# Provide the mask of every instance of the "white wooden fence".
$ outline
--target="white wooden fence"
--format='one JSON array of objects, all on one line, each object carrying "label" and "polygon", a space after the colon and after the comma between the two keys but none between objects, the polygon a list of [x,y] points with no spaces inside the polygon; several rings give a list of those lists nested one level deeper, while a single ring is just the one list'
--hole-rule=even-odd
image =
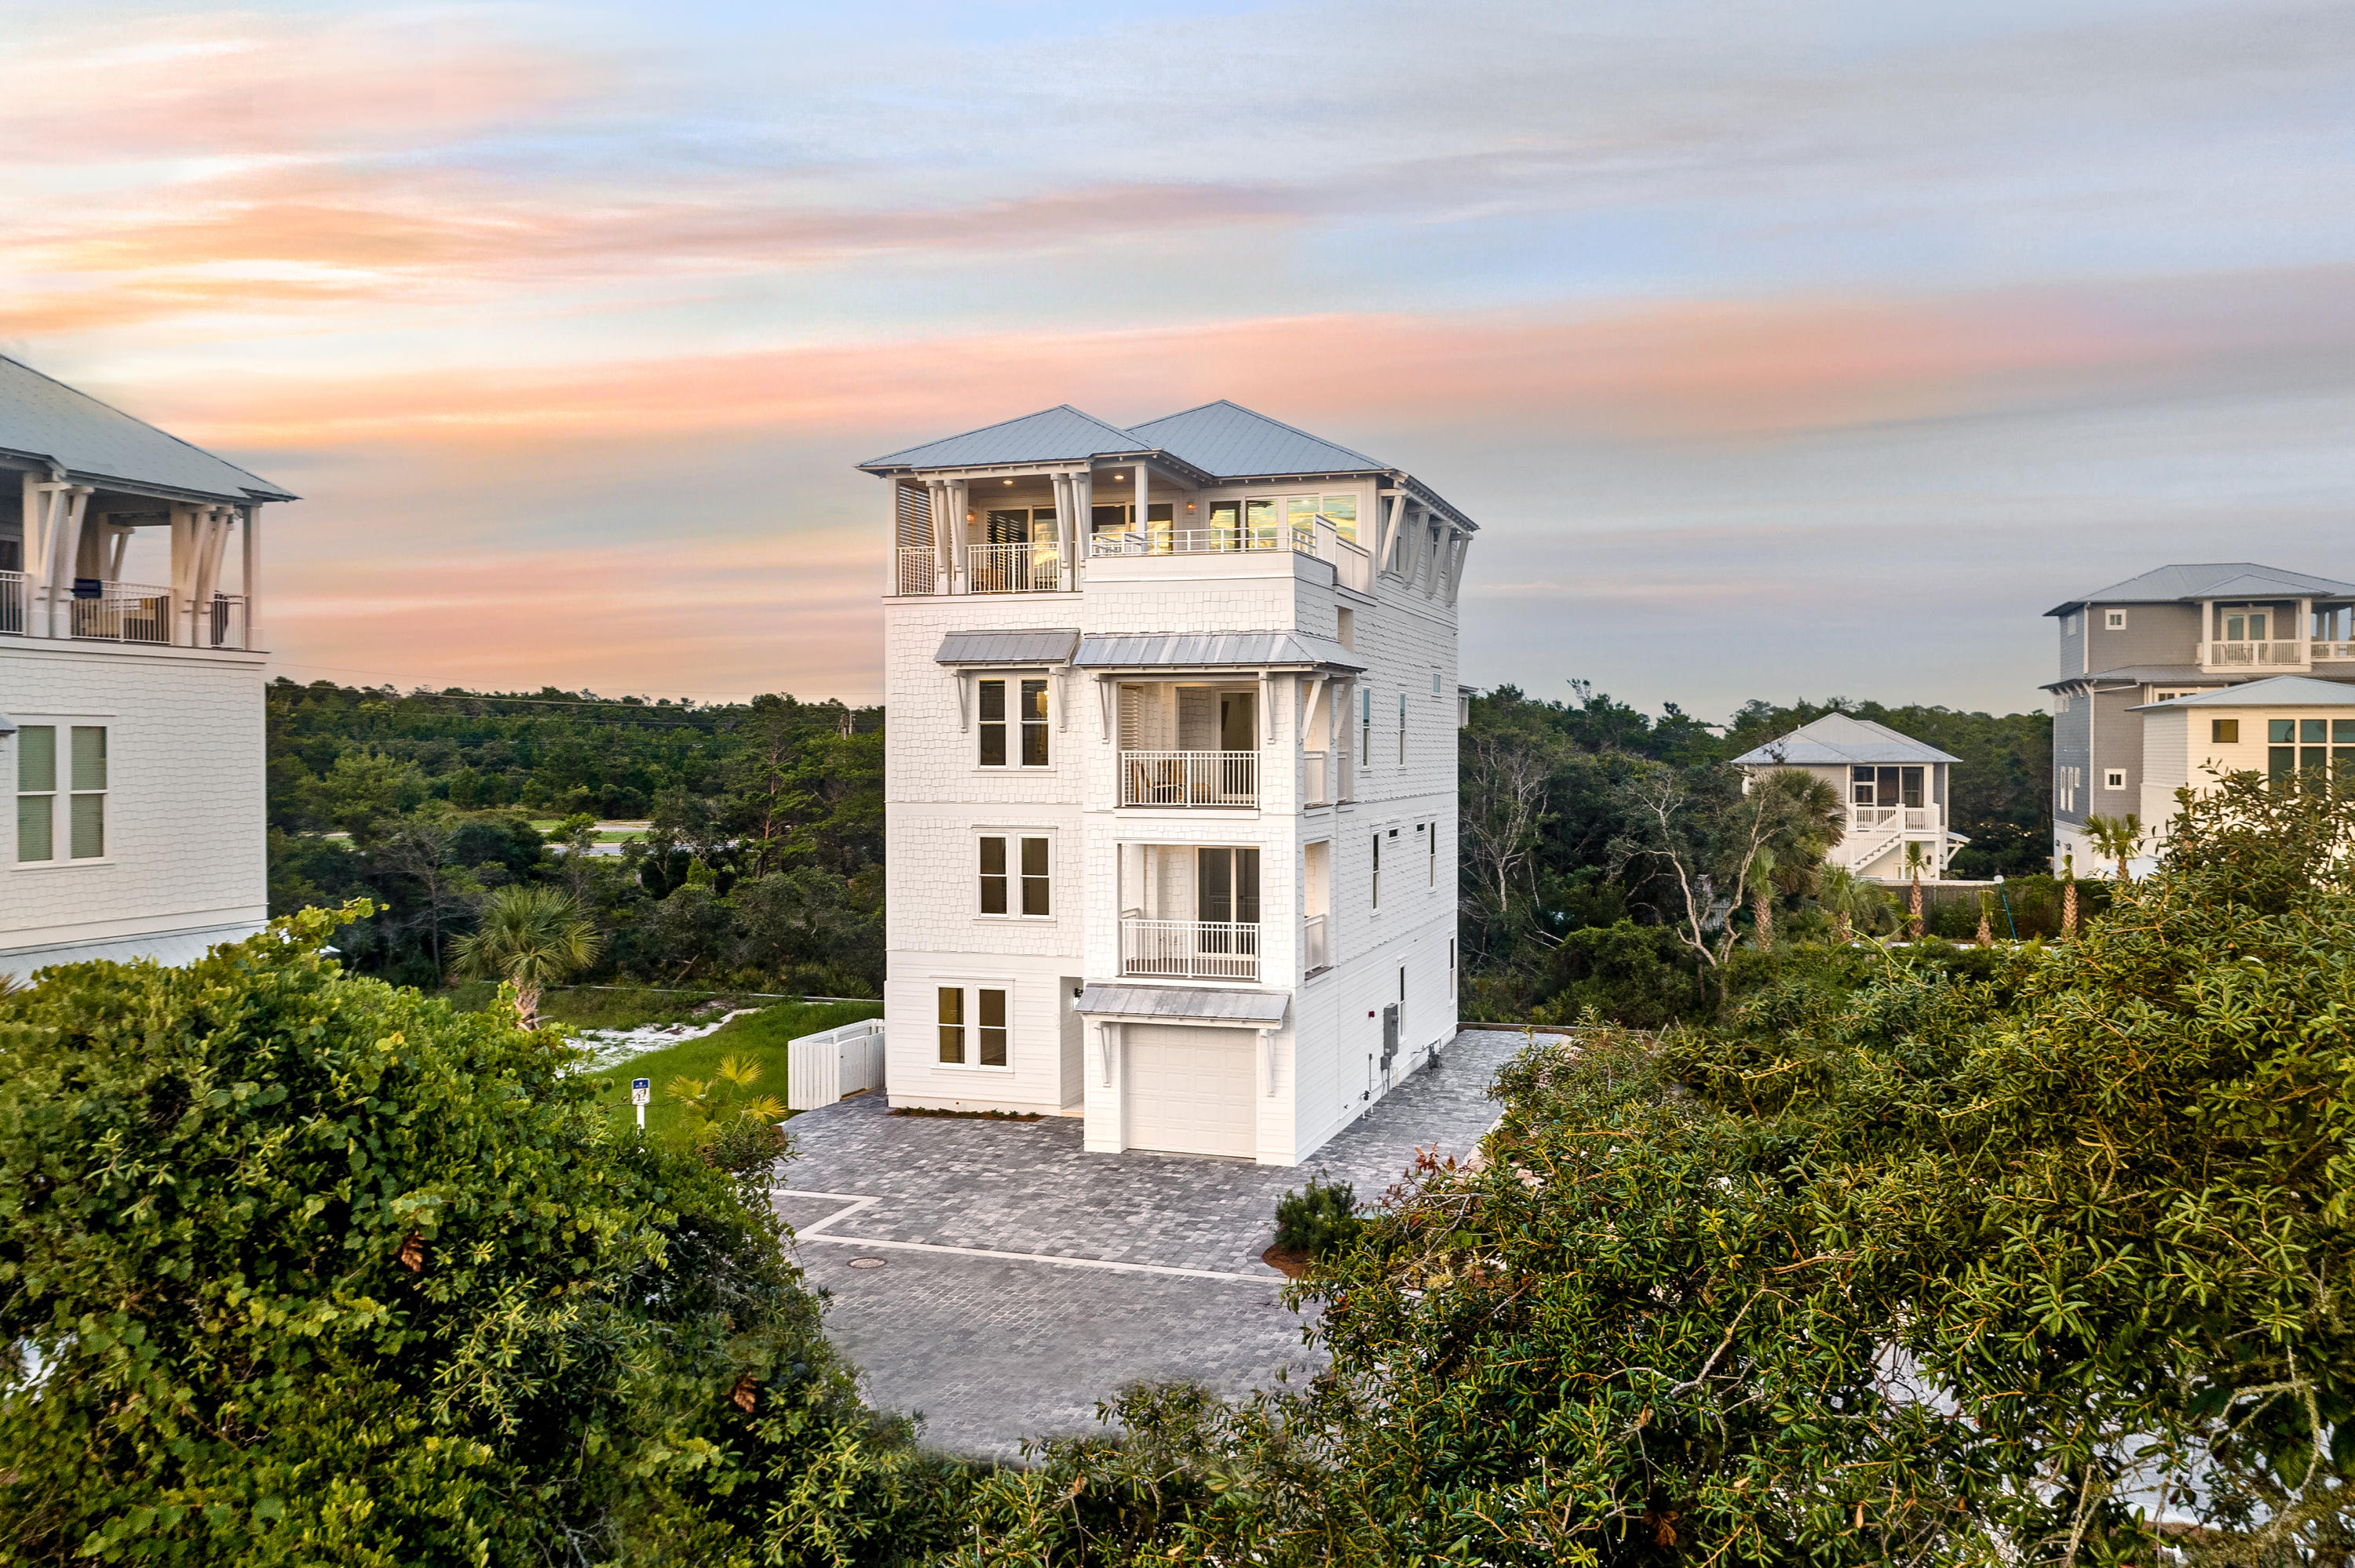
[{"label": "white wooden fence", "polygon": [[857,1022],[830,1031],[793,1039],[788,1044],[788,1107],[794,1111],[811,1110],[833,1104],[846,1096],[863,1089],[879,1089],[885,1086],[884,1022],[875,1019]]}]

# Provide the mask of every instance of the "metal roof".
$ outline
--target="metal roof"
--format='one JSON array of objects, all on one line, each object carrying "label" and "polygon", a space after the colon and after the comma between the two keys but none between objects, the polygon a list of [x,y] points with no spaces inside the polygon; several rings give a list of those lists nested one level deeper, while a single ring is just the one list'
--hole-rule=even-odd
[{"label": "metal roof", "polygon": [[1151,443],[1140,441],[1135,435],[1067,404],[914,447],[857,465],[863,470],[933,469],[1034,462],[1080,461],[1102,456],[1132,454],[1151,450]]},{"label": "metal roof", "polygon": [[1164,450],[1208,472],[1224,478],[1389,472],[1391,465],[1223,399],[1135,426],[1131,432],[1149,446]]},{"label": "metal roof", "polygon": [[[2252,672],[2230,673],[2204,670],[2194,664],[2127,666],[2063,678],[2042,685],[2040,689],[2051,691],[2104,682],[2173,684],[2238,684],[2270,678]],[[2330,680],[2337,677],[2316,674],[2315,679]],[[2345,679],[2355,680],[2355,672],[2350,672]]]},{"label": "metal roof", "polygon": [[296,499],[292,493],[5,355],[0,355],[0,453],[37,461],[77,482],[193,499],[240,503]]},{"label": "metal roof", "polygon": [[1016,664],[1034,666],[1069,663],[1081,637],[1077,628],[1017,630],[964,631],[947,633],[934,658],[937,663],[954,665]]},{"label": "metal roof", "polygon": [[2089,604],[2182,602],[2225,598],[2254,599],[2355,597],[2355,585],[2246,562],[2168,565],[2061,604],[2044,613],[2051,617],[2062,616]]},{"label": "metal roof", "polygon": [[2260,707],[2316,706],[2355,707],[2355,684],[2297,675],[2286,675],[2263,679],[2221,690],[2137,706],[2127,711],[2145,713],[2185,707]]},{"label": "metal roof", "polygon": [[1294,630],[1238,632],[1084,635],[1071,662],[1075,668],[1194,668],[1255,669],[1273,667],[1320,666],[1356,672],[1366,669],[1345,646],[1331,639]]},{"label": "metal roof", "polygon": [[1790,766],[1910,763],[1954,763],[1962,760],[1878,723],[1834,712],[1733,759],[1738,766]]},{"label": "metal roof", "polygon": [[1280,1026],[1286,1013],[1289,999],[1285,992],[1218,989],[1092,984],[1083,988],[1075,1010],[1083,1014],[1178,1020],[1208,1023],[1229,1022],[1261,1027]]}]

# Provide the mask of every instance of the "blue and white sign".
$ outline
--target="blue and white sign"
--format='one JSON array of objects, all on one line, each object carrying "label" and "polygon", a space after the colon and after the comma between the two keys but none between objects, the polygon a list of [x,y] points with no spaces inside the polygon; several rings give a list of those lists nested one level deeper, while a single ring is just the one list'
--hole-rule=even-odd
[{"label": "blue and white sign", "polygon": [[632,1080],[632,1101],[634,1106],[645,1106],[650,1102],[651,1095],[650,1078],[639,1077]]}]

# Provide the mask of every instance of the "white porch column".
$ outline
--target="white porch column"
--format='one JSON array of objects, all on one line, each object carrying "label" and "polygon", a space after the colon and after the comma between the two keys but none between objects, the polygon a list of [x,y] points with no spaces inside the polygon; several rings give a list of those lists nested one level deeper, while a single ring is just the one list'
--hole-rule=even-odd
[{"label": "white porch column", "polygon": [[2312,633],[2312,599],[2307,598],[2299,599],[2298,620],[2298,662],[2301,666],[2310,667]]},{"label": "white porch column", "polygon": [[46,520],[39,535],[44,546],[39,572],[46,602],[38,616],[43,636],[69,639],[72,634],[71,617],[72,590],[81,551],[81,535],[90,487],[53,482],[38,486],[37,504]]},{"label": "white porch column", "polygon": [[1070,566],[1069,588],[1076,592],[1081,586],[1080,576],[1085,553],[1092,548],[1092,472],[1089,469],[1074,471],[1071,481],[1074,512],[1074,551]]},{"label": "white porch column", "polygon": [[1140,462],[1135,468],[1134,519],[1133,524],[1134,532],[1141,540],[1148,535],[1148,505],[1149,471],[1146,465]]},{"label": "white porch column", "polygon": [[960,478],[947,481],[948,520],[954,543],[956,575],[965,582],[965,591],[970,591],[967,516],[968,502],[968,482]]},{"label": "white porch column", "polygon": [[1071,552],[1071,475],[1059,472],[1050,475],[1055,514],[1059,588],[1066,585]]},{"label": "white porch column", "polygon": [[244,620],[244,644],[250,651],[263,648],[259,629],[259,580],[261,559],[258,535],[260,503],[245,507],[241,537],[242,555],[240,585],[245,599]]},{"label": "white porch column", "polygon": [[[2199,645],[2199,662],[2203,671],[2211,667],[2213,660],[2214,600],[2201,600],[2200,609],[2201,620]],[[2083,646],[2086,651],[2083,662],[2083,673],[2090,673],[2091,610],[2089,606],[2083,612]]]}]

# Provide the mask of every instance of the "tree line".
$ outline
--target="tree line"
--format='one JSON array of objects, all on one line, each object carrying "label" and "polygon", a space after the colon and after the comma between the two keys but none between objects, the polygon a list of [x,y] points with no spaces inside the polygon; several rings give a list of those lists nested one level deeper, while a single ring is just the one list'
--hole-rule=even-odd
[{"label": "tree line", "polygon": [[[597,957],[585,977],[839,995],[879,995],[882,978],[882,711],[771,694],[723,706],[602,698],[547,689],[534,694],[375,690],[278,681],[268,691],[270,904],[276,914],[368,898],[374,912],[337,931],[335,945],[359,971],[432,988],[450,971],[456,945],[507,888],[559,887],[598,933]],[[644,820],[644,835],[602,854],[597,821]]]}]

